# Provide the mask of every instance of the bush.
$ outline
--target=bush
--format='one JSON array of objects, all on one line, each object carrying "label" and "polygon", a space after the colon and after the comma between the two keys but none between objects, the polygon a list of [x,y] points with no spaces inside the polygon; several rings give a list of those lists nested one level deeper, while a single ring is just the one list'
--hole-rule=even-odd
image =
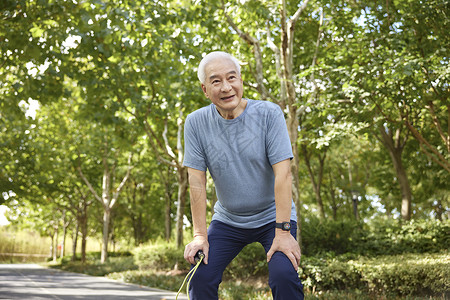
[{"label": "bush", "polygon": [[[184,249],[179,249],[173,244],[169,244],[162,241],[137,247],[134,251],[135,262],[141,270],[145,269],[160,270],[171,270],[176,266],[180,269],[189,269],[190,265],[184,260]],[[247,245],[240,253],[230,264],[226,269],[224,273],[224,277],[231,278],[247,278],[254,275],[258,276],[267,274],[267,268],[266,255],[263,247],[257,243],[252,243],[254,244]]]},{"label": "bush", "polygon": [[182,266],[182,268],[188,269],[189,267],[188,263],[184,259],[184,249],[175,247],[177,245],[160,242],[153,244],[148,244],[140,246],[134,250],[134,257],[136,265],[141,269],[167,270],[172,269],[176,266]]},{"label": "bush", "polygon": [[450,248],[450,221],[426,220],[415,220],[401,223],[401,221],[383,219],[373,221],[368,224],[364,224],[353,221],[321,221],[316,217],[308,217],[308,220],[303,222],[302,239],[302,248],[303,254],[310,256],[332,252],[336,254],[353,253],[367,256],[370,255],[378,255],[410,253],[435,253]]},{"label": "bush", "polygon": [[302,254],[309,256],[314,256],[322,253],[331,252],[342,254],[348,252],[353,252],[361,239],[366,236],[367,233],[361,229],[362,225],[359,223],[351,220],[339,221],[332,221],[328,220],[322,221],[318,218],[314,216],[308,217],[307,220],[302,222]]},{"label": "bush", "polygon": [[230,264],[226,269],[224,273],[224,277],[238,278],[242,279],[247,278],[251,276],[264,276],[268,274],[267,261],[267,257],[264,248],[258,243],[253,243],[246,246],[237,256]]},{"label": "bush", "polygon": [[[177,275],[156,273],[152,270],[131,270],[123,272],[115,273],[110,273],[107,277],[115,280],[119,280],[123,282],[130,283],[147,286],[153,288],[157,288],[166,290],[177,291],[180,287],[183,282],[184,278],[186,274]],[[185,289],[181,292],[185,293]]]},{"label": "bush", "polygon": [[[78,261],[73,262],[68,259],[70,257],[64,257],[64,259],[59,260],[61,264],[54,264],[48,265],[53,268],[61,269],[67,271],[82,273],[94,276],[104,276],[108,274],[116,272],[120,272],[137,269],[137,267],[134,263],[132,256],[119,256],[117,257],[110,257],[105,263],[101,263],[100,258],[92,259],[88,259],[85,264]],[[95,253],[89,255],[92,257],[96,257]]]},{"label": "bush", "polygon": [[305,288],[317,290],[342,289],[340,290],[353,289],[362,290],[380,295],[428,295],[449,293],[450,289],[450,256],[448,252],[437,254],[410,254],[390,256],[381,256],[374,258],[363,257],[349,261],[347,256],[340,256],[332,258],[302,258],[300,274]]}]

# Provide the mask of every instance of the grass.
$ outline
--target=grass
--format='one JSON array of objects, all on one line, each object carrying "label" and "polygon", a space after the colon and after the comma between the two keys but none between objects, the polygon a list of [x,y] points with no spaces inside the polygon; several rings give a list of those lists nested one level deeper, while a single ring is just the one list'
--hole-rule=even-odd
[{"label": "grass", "polygon": [[[53,255],[50,252],[52,242],[50,237],[45,236],[41,236],[36,232],[16,229],[11,225],[6,226],[0,226],[0,263],[27,263],[44,262]],[[101,247],[99,242],[91,237],[87,242],[87,251],[99,251]],[[72,254],[72,238],[67,234],[65,246],[65,254]],[[78,241],[77,248],[77,253],[81,253],[81,240]],[[19,254],[21,256],[11,256],[9,253]],[[62,237],[59,237],[58,243],[62,243]],[[43,255],[43,257],[35,257],[36,253],[38,255]],[[23,254],[34,254],[27,256]]]},{"label": "grass", "polygon": [[47,237],[42,237],[38,234],[33,232],[25,231],[17,231],[11,228],[7,227],[1,227],[0,236],[0,253],[22,253],[35,254],[50,255],[50,250],[51,240]]}]

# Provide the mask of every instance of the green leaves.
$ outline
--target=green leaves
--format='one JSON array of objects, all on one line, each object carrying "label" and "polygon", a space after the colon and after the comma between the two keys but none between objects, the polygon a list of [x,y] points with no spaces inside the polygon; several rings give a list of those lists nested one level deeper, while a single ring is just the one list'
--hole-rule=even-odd
[{"label": "green leaves", "polygon": [[[37,191],[36,198],[72,192],[80,183],[73,168],[82,162],[88,177],[98,185],[105,141],[115,146],[108,161],[118,160],[124,163],[123,150],[141,154],[145,167],[137,168],[136,184],[151,185],[151,199],[165,198],[160,190],[166,182],[154,171],[162,166],[155,161],[158,154],[167,158],[167,145],[176,156],[182,149],[177,149],[177,134],[187,114],[209,103],[202,92],[196,76],[197,65],[204,53],[214,50],[230,51],[241,60],[246,97],[258,99],[262,96],[256,88],[254,48],[238,36],[227,21],[226,12],[240,28],[260,41],[264,83],[276,102],[281,96],[282,81],[277,73],[275,53],[266,41],[281,44],[280,1],[227,1],[223,12],[220,1],[41,1],[7,1],[1,3],[0,34],[0,147],[0,186],[2,192],[15,191],[19,197],[28,197]],[[293,108],[298,109],[300,142],[307,146],[312,158],[325,157],[322,195],[328,217],[335,209],[337,218],[349,218],[349,168],[355,185],[363,192],[377,196],[388,211],[395,214],[400,196],[394,171],[376,136],[379,126],[391,132],[399,128],[405,133],[409,123],[421,136],[422,140],[410,138],[404,146],[404,157],[414,196],[417,215],[427,216],[433,212],[433,202],[440,198],[447,207],[444,189],[449,174],[437,162],[434,150],[448,160],[448,149],[438,128],[447,128],[450,69],[447,56],[449,19],[445,0],[415,1],[390,1],[389,5],[370,2],[310,1],[296,26],[292,67],[294,88],[297,95]],[[42,107],[35,121],[26,118],[19,102],[38,99]],[[304,176],[308,170],[301,169],[302,198],[310,206],[311,183]],[[360,206],[366,217],[380,213],[363,194]],[[287,1],[287,13],[292,16],[301,4],[297,1]],[[167,185],[175,191],[175,173],[171,169]],[[123,232],[131,221],[123,212]],[[434,147],[425,149],[432,157],[419,152],[427,143]],[[320,165],[319,159],[311,159],[313,170]],[[152,209],[160,211],[164,205],[158,202]],[[324,23],[319,27],[321,10],[324,14]],[[161,221],[163,216],[155,212],[154,218]],[[151,148],[151,142],[159,143],[158,148]],[[134,207],[130,197],[126,207]]]},{"label": "green leaves", "polygon": [[38,26],[35,25],[35,27],[31,28],[30,31],[32,35],[33,38],[40,38],[43,34],[45,30],[44,30]]}]

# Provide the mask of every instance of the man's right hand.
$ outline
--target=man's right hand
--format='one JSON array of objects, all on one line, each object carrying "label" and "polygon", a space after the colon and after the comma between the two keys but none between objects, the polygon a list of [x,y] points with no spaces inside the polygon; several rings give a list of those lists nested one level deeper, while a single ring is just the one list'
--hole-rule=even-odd
[{"label": "man's right hand", "polygon": [[195,236],[193,240],[193,241],[186,245],[184,253],[184,256],[185,260],[191,264],[195,264],[195,260],[194,258],[196,254],[199,250],[202,250],[205,256],[203,260],[204,264],[208,264],[209,245],[208,240],[206,236]]}]

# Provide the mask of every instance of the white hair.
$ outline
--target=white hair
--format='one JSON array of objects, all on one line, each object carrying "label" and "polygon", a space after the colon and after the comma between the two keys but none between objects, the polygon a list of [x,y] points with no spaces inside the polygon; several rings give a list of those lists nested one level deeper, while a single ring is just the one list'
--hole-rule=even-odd
[{"label": "white hair", "polygon": [[235,65],[239,75],[241,74],[239,61],[233,56],[230,54],[226,52],[220,51],[215,51],[208,54],[203,58],[199,64],[197,73],[199,81],[203,84],[205,83],[206,79],[205,69],[207,64],[212,61],[212,60],[221,58],[222,59],[228,59],[232,61]]}]

